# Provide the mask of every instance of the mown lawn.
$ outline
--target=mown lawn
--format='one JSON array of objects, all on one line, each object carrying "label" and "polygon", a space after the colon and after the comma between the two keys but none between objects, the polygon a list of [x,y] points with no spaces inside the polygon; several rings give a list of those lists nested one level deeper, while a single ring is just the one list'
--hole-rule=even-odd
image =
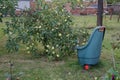
[{"label": "mown lawn", "polygon": [[[84,70],[82,66],[78,64],[77,57],[76,55],[69,57],[64,58],[62,61],[50,61],[43,57],[41,58],[33,58],[22,50],[18,53],[16,53],[8,54],[6,50],[5,49],[5,42],[6,38],[5,35],[3,35],[2,29],[5,25],[1,23],[0,24],[0,80],[6,80],[5,77],[8,72],[9,74],[9,60],[13,60],[12,61],[14,64],[13,69],[13,73],[15,74],[22,73],[22,75],[20,78],[20,80],[95,80],[96,77],[100,78],[98,79],[100,80],[104,77],[106,72],[112,67],[113,67],[112,58],[111,53],[112,55],[111,48],[111,44],[110,46],[111,39],[111,35],[117,33],[119,33],[120,35],[120,22],[118,23],[116,18],[118,17],[116,16],[114,16],[112,20],[109,20],[109,16],[108,15],[105,19],[104,17],[104,25],[106,26],[106,30],[105,37],[103,43],[102,54],[101,52],[100,62],[96,65],[91,67],[90,70],[86,71]],[[96,25],[96,16],[73,16],[74,18],[75,26],[74,24],[73,28],[81,27],[79,28],[84,27],[91,33],[91,32]],[[120,52],[119,54],[120,50],[118,49],[117,49],[113,52],[117,55],[116,58],[116,66],[118,71],[120,72]],[[3,19],[6,20],[8,19]]]}]

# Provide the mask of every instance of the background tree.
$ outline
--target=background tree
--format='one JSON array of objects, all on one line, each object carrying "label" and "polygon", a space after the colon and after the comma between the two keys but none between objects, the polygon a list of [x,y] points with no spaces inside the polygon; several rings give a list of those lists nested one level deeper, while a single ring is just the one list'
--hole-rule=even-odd
[{"label": "background tree", "polygon": [[114,14],[118,15],[118,17],[117,21],[119,22],[120,16],[120,8],[118,4],[117,6],[117,2],[120,2],[119,0],[107,0],[107,3],[112,5],[108,6],[108,11],[110,15],[110,21],[112,18],[113,13]]},{"label": "background tree", "polygon": [[117,2],[120,2],[120,0],[107,0],[108,5],[109,4],[113,4]]}]

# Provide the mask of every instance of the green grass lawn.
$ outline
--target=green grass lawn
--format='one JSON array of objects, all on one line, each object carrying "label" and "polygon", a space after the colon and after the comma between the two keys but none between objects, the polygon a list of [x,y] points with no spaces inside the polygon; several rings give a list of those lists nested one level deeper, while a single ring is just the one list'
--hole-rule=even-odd
[{"label": "green grass lawn", "polygon": [[[109,20],[109,16],[108,15],[105,19],[104,17],[103,25],[107,26],[106,27],[106,31],[105,36],[103,43],[102,54],[101,52],[100,62],[96,65],[91,67],[90,70],[86,71],[84,70],[82,66],[78,64],[77,57],[76,55],[69,57],[67,57],[61,61],[50,61],[43,57],[41,58],[33,58],[28,54],[21,50],[19,53],[9,54],[7,52],[5,49],[5,39],[6,41],[5,35],[3,35],[2,29],[5,25],[1,23],[0,24],[0,80],[6,80],[5,77],[6,74],[9,73],[9,60],[12,60],[14,64],[13,71],[14,74],[16,74],[20,72],[23,73],[23,74],[20,79],[21,80],[95,80],[95,77],[97,77],[100,79],[98,80],[102,80],[102,77],[106,75],[104,74],[112,67],[113,67],[111,52],[111,44],[110,46],[111,39],[111,35],[117,33],[119,33],[120,35],[120,21],[118,24],[117,20],[117,16],[113,16],[113,20]],[[73,28],[81,27],[79,28],[84,27],[91,33],[91,32],[96,25],[96,16],[73,16],[74,18],[75,26],[74,24]],[[118,71],[120,72],[120,52],[119,54],[120,50],[118,49],[114,51],[117,56],[116,57],[116,66]],[[89,27],[93,27],[91,28],[89,30]],[[6,20],[8,19],[3,19]]]}]

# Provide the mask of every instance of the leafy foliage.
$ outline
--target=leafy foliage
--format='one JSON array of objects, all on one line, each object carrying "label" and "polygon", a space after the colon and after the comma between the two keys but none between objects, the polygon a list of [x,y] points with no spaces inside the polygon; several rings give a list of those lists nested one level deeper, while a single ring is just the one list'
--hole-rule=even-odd
[{"label": "leafy foliage", "polygon": [[115,70],[112,68],[108,70],[106,76],[105,74],[104,80],[119,80],[120,78],[119,72]]},{"label": "leafy foliage", "polygon": [[119,55],[120,47],[120,33],[116,33],[111,36],[112,38],[111,42],[112,48],[113,49],[115,53],[114,52],[115,57],[120,58],[120,53]]},{"label": "leafy foliage", "polygon": [[78,6],[81,7],[83,2],[83,0],[63,0],[57,1],[59,0],[54,0],[52,1],[58,2],[63,4],[70,3],[71,3],[71,7],[74,8]]},{"label": "leafy foliage", "polygon": [[[72,18],[69,13],[65,10],[61,4],[55,4],[57,3],[49,4],[47,3],[43,0],[38,0],[37,5],[38,8],[33,12],[30,10],[26,11],[19,17],[13,17],[11,21],[12,22],[7,22],[7,27],[5,30],[5,32],[8,36],[8,38],[6,46],[9,52],[18,51],[21,43],[25,45],[28,53],[32,53],[34,55],[46,55],[51,59],[60,59],[65,56],[71,55],[74,51],[74,48],[76,44],[77,35],[75,34],[74,33],[71,27],[72,23]],[[42,45],[43,45],[44,49],[44,53],[41,53],[38,51],[39,47],[37,46]],[[82,33],[80,34],[85,34],[83,33]]]},{"label": "leafy foliage", "polygon": [[[105,76],[104,80],[119,80],[120,78],[119,72],[117,70],[114,56],[114,52],[112,55],[113,63],[113,68],[112,68],[108,70],[106,75]],[[112,40],[111,45],[112,45],[112,49],[115,51],[115,49],[119,49],[120,47],[120,34],[119,33],[115,33],[117,34],[112,35],[112,39],[111,42]],[[118,56],[118,55],[117,54],[117,56]]]},{"label": "leafy foliage", "polygon": [[0,0],[0,22],[2,22],[2,18],[4,14],[5,16],[9,14],[9,15],[13,16],[14,14],[16,2],[16,0]]},{"label": "leafy foliage", "polygon": [[112,38],[112,40],[111,45],[112,43],[112,48],[115,49],[117,48],[118,50],[120,47],[120,34],[118,33],[115,34],[111,36]]},{"label": "leafy foliage", "polygon": [[119,2],[119,0],[107,0],[107,3],[110,4],[114,4],[115,2]]},{"label": "leafy foliage", "polygon": [[89,36],[88,31],[86,29],[82,28],[78,29],[79,28],[75,29],[74,33],[77,37],[77,45],[82,46],[86,44],[88,40]]}]

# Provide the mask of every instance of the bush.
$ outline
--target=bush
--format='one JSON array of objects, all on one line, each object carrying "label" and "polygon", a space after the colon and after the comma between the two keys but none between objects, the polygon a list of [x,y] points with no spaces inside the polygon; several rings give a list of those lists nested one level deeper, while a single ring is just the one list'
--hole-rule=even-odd
[{"label": "bush", "polygon": [[[11,21],[6,23],[7,27],[5,30],[5,32],[8,36],[7,44],[6,45],[7,49],[9,52],[18,51],[21,43],[25,45],[28,53],[32,53],[34,55],[46,55],[48,58],[53,59],[60,59],[64,57],[64,56],[68,56],[72,54],[74,52],[74,48],[76,44],[77,36],[74,32],[71,27],[73,23],[72,22],[72,18],[68,12],[64,9],[62,5],[57,3],[58,4],[48,4],[43,0],[39,0],[37,7],[38,7],[36,11],[34,11],[34,12],[30,10],[26,11],[19,17],[13,17]],[[44,49],[44,53],[43,54],[39,53],[38,48],[39,45],[43,45]],[[85,33],[80,33],[83,34]]]}]

